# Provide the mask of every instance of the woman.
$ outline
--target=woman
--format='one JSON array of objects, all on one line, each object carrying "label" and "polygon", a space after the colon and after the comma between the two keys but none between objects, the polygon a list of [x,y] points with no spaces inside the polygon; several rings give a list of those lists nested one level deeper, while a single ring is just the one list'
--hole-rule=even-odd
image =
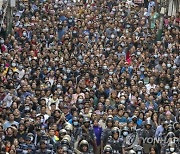
[{"label": "woman", "polygon": [[149,152],[150,150],[149,154],[157,154],[157,150],[155,146],[153,145],[154,146],[150,147]]},{"label": "woman", "polygon": [[78,101],[79,97],[82,96],[83,100],[85,98],[85,94],[81,92],[81,91],[80,87],[77,87],[76,89],[76,93],[71,95],[73,96],[72,97],[71,104],[73,104]]},{"label": "woman", "polygon": [[152,9],[152,11],[150,15],[150,28],[153,29],[156,27],[156,20],[158,19],[159,15],[156,11],[155,13],[155,8],[154,7],[150,8]]},{"label": "woman", "polygon": [[152,120],[154,124],[154,127],[157,128],[158,126],[158,113],[156,112],[154,112],[151,117]]},{"label": "woman", "polygon": [[96,137],[96,143],[97,149],[97,153],[100,153],[101,137],[102,131],[102,127],[99,126],[98,121],[99,123],[98,119],[95,119],[93,123],[93,127],[94,133]]}]

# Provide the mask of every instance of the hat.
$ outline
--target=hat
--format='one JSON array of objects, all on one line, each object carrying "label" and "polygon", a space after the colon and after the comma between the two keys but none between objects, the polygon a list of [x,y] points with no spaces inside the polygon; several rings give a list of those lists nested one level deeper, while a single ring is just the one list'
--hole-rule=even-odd
[{"label": "hat", "polygon": [[32,141],[30,136],[26,136],[25,140],[28,141]]},{"label": "hat", "polygon": [[137,84],[143,83],[143,81],[141,80],[137,82],[139,83]]},{"label": "hat", "polygon": [[40,144],[46,144],[48,143],[44,140],[42,140],[41,139]]},{"label": "hat", "polygon": [[132,118],[132,119],[136,118],[137,120],[137,116],[133,115]]},{"label": "hat", "polygon": [[178,95],[178,92],[177,91],[173,91],[173,95]]}]

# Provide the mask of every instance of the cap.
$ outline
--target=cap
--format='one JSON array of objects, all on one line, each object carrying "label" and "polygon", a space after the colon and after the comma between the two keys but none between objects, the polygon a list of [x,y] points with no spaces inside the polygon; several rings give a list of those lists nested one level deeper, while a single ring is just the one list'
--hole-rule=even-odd
[{"label": "cap", "polygon": [[48,143],[44,140],[42,140],[41,139],[40,144],[46,144]]}]

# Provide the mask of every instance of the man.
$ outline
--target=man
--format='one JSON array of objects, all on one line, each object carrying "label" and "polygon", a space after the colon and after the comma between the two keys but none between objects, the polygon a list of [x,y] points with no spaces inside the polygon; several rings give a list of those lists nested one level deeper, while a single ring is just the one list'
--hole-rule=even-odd
[{"label": "man", "polygon": [[150,77],[149,83],[150,82],[149,84],[146,84],[146,88],[148,95],[150,93],[150,89],[155,89],[156,87],[156,85],[154,83],[154,77]]},{"label": "man", "polygon": [[[145,143],[144,141],[149,138],[154,138],[155,134],[155,132],[152,126],[152,121],[149,119],[148,118],[145,122],[144,127],[141,132],[141,136],[140,134],[141,138],[141,140],[140,140],[142,145],[144,148],[145,153],[149,153],[149,150],[152,145],[151,143]],[[142,139],[143,137],[143,141]]]},{"label": "man", "polygon": [[89,144],[89,151],[92,152],[96,153],[96,139],[93,129],[90,125],[90,119],[87,117],[85,117],[83,123],[82,127],[80,128],[82,128],[81,135],[83,135],[79,138],[87,140]]},{"label": "man", "polygon": [[113,117],[114,116],[108,116],[106,120],[106,128],[103,130],[101,138],[101,152],[103,150],[105,145],[107,144],[109,136],[111,136],[111,130],[113,127],[114,122]]},{"label": "man", "polygon": [[122,153],[122,149],[123,139],[120,135],[120,131],[118,127],[114,127],[112,130],[112,136],[110,136],[108,140],[108,144],[112,147],[113,151],[113,154],[121,154]]},{"label": "man", "polygon": [[39,149],[37,149],[35,153],[40,154],[44,153],[45,154],[50,154],[53,152],[51,150],[47,149],[47,144],[45,140],[41,140],[40,142],[40,146]]},{"label": "man", "polygon": [[6,129],[12,125],[14,125],[18,126],[20,124],[18,122],[14,121],[14,115],[15,114],[11,113],[7,116],[9,117],[8,121],[5,122],[3,126],[3,129]]}]

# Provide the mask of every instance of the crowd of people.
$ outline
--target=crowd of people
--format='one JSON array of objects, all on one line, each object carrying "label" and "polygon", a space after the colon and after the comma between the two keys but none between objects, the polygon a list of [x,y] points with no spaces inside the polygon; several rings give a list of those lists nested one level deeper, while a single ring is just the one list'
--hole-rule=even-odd
[{"label": "crowd of people", "polygon": [[176,11],[176,15],[168,16],[167,9],[162,15],[161,4],[152,0],[148,1],[102,0],[17,0],[13,13],[12,32],[8,34],[6,20],[1,24],[0,41],[0,154],[100,154],[178,154],[179,150],[180,93],[179,95],[180,81],[179,71],[180,61],[179,51],[180,47],[179,39],[180,12]]}]

